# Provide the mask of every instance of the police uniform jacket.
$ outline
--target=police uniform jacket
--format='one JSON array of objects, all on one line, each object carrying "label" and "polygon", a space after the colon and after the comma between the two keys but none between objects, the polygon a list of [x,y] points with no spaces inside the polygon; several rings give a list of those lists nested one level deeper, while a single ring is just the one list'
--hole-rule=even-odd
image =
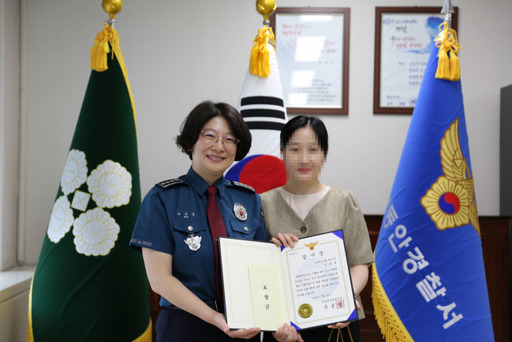
[{"label": "police uniform jacket", "polygon": [[[152,188],[144,198],[134,229],[130,245],[139,250],[143,247],[155,250],[172,255],[172,274],[197,296],[204,301],[212,301],[216,299],[215,261],[214,248],[207,217],[207,196],[206,191],[209,184],[190,168],[187,174],[178,178],[159,183]],[[226,231],[228,237],[264,241],[266,237],[264,223],[261,214],[261,201],[259,195],[250,187],[240,183],[226,180],[222,177],[213,184],[218,188],[216,200],[221,213]],[[166,306],[172,306],[169,302],[163,297],[159,305]],[[247,216],[239,214],[244,208]]]}]

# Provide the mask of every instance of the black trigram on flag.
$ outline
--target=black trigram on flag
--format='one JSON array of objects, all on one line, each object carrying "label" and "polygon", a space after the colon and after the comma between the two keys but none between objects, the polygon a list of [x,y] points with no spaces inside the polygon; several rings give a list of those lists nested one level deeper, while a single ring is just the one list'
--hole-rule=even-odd
[{"label": "black trigram on flag", "polygon": [[273,47],[269,47],[270,59],[269,59],[271,71],[269,77],[261,77],[247,73],[241,94],[239,109],[251,131],[253,140],[251,149],[248,155],[264,154],[278,156],[280,155],[279,146],[279,135],[282,128],[287,120],[286,108],[284,104],[282,87],[281,83],[276,55]]}]

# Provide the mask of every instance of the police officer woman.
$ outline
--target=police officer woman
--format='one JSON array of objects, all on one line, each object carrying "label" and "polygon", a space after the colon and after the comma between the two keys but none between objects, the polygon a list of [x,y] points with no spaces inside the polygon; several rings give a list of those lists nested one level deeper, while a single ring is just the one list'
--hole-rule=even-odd
[{"label": "police officer woman", "polygon": [[[228,104],[205,101],[196,106],[185,119],[176,142],[181,149],[193,162],[186,175],[156,184],[145,197],[141,207],[130,244],[142,253],[149,282],[153,291],[161,295],[160,304],[162,308],[156,323],[156,341],[230,341],[235,338],[259,340],[260,329],[230,330],[223,315],[216,246],[218,235],[244,239],[266,241],[265,226],[261,214],[261,200],[251,187],[224,179],[223,174],[234,162],[244,158],[251,146],[251,133],[237,110]],[[294,329],[285,325],[277,333],[283,340],[292,341],[298,339]]]}]

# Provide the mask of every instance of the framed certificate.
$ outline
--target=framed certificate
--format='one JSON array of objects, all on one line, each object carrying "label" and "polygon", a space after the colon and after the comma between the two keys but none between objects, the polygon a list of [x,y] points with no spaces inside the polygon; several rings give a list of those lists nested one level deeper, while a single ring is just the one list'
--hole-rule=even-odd
[{"label": "framed certificate", "polygon": [[343,238],[342,230],[300,239],[293,248],[281,248],[272,243],[225,238],[219,240],[223,282],[226,320],[231,329],[244,329],[252,327],[258,327],[265,331],[275,331],[285,323],[292,325],[298,330],[358,319],[357,312]]},{"label": "framed certificate", "polygon": [[[374,86],[374,114],[412,114],[420,88],[424,72],[434,39],[440,31],[439,26],[443,21],[445,16],[441,13],[442,7],[376,7]],[[457,30],[458,8],[454,7],[455,12],[452,16],[452,27]]]},{"label": "framed certificate", "polygon": [[271,18],[271,22],[276,38],[276,50],[286,107],[289,114],[348,114],[348,81],[350,8],[282,8],[278,7]]}]

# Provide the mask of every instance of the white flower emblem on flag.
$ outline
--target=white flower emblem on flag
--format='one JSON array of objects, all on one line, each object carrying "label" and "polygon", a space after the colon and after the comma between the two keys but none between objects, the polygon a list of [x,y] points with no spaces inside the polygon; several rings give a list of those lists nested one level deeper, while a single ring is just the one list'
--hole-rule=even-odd
[{"label": "white flower emblem on flag", "polygon": [[47,234],[50,240],[55,243],[58,243],[62,238],[69,230],[74,221],[73,212],[70,207],[70,203],[66,196],[60,196],[55,202],[52,210],[49,224]]},{"label": "white flower emblem on flag", "polygon": [[82,214],[75,220],[74,224],[73,233],[75,237],[74,240],[77,252],[89,256],[107,255],[114,246],[120,231],[120,227],[107,211],[100,208],[99,207]]},{"label": "white flower emblem on flag", "polygon": [[[88,171],[85,152],[77,150],[70,150],[61,180],[61,186],[64,196],[59,197],[54,204],[47,233],[49,240],[57,244],[73,225],[74,240],[77,252],[90,256],[107,255],[114,246],[120,230],[119,226],[106,210],[99,209],[118,207],[128,204],[130,201],[132,185],[132,175],[119,163],[108,159],[99,165],[87,176]],[[77,219],[74,218],[73,209],[85,211],[92,193],[93,199],[98,207],[81,214]],[[86,181],[89,193],[77,190]],[[69,202],[68,195],[73,193],[73,203]]]},{"label": "white flower emblem on flag", "polygon": [[132,182],[132,175],[120,164],[107,159],[105,162],[99,165],[96,169],[92,171],[87,181],[88,189],[92,196],[93,199],[99,207],[105,207],[110,208],[117,207],[128,204],[131,196]]},{"label": "white flower emblem on flag", "polygon": [[87,163],[84,152],[77,150],[70,150],[66,161],[63,173],[61,177],[61,184],[62,192],[66,195],[72,192],[83,184],[86,180],[88,170],[87,167]]}]

